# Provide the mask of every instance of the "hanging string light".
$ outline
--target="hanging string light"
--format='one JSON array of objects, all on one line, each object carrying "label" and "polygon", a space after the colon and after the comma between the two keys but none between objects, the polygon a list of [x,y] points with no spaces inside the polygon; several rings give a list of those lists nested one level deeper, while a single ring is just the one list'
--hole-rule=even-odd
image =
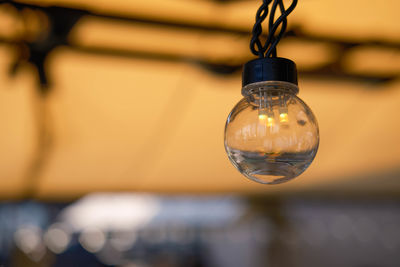
[{"label": "hanging string light", "polygon": [[[246,177],[257,182],[265,184],[278,184],[292,179],[298,176],[306,170],[313,160],[317,152],[319,143],[319,131],[317,121],[310,108],[297,96],[298,92],[297,70],[294,62],[288,59],[277,57],[277,45],[285,33],[287,26],[287,16],[293,11],[297,4],[297,0],[293,0],[290,6],[286,10],[282,0],[264,0],[256,15],[256,20],[252,33],[250,44],[250,51],[259,58],[246,62],[243,68],[242,85],[242,93],[243,97],[233,109],[227,119],[225,129],[225,149],[232,164]],[[264,45],[260,39],[262,32],[262,23],[268,17],[269,5],[273,2],[269,13],[268,26],[268,35]],[[275,13],[279,7],[280,16],[275,19]]]}]

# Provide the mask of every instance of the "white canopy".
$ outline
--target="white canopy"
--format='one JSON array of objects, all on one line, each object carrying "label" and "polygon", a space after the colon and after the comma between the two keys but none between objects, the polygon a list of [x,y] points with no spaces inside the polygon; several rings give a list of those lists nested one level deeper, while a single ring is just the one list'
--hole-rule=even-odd
[{"label": "white canopy", "polygon": [[[7,75],[13,56],[11,45],[1,45],[0,50],[0,174],[0,198],[19,198],[32,183],[35,197],[50,199],[71,199],[93,191],[135,191],[177,193],[229,192],[250,193],[331,192],[361,192],[400,193],[400,80],[374,84],[342,79],[300,76],[300,97],[311,107],[319,122],[321,141],[316,159],[307,171],[294,181],[278,186],[265,186],[249,181],[234,169],[224,152],[223,133],[226,116],[240,99],[240,73],[229,75],[217,75],[191,62],[162,60],[145,58],[103,56],[65,47],[54,50],[47,63],[52,82],[51,92],[45,99],[37,96],[37,78],[33,68],[24,67],[14,78]],[[135,52],[168,53],[184,57],[194,55],[208,60],[239,61],[249,56],[248,39],[230,34],[211,34],[188,29],[166,29],[155,25],[131,24],[87,17],[76,25],[70,37],[72,43],[91,48],[101,45],[115,49],[130,49]],[[353,40],[365,40],[376,39],[391,43],[400,43],[399,0],[365,1],[326,0],[322,1],[301,1],[289,20],[289,25],[301,25],[302,30],[312,35]],[[44,1],[36,0],[28,3],[48,3],[83,7],[96,12],[122,13],[128,16],[212,25],[250,31],[259,1],[234,1],[225,5],[210,1],[183,1],[179,0],[147,1],[109,1],[87,0],[81,6],[82,0]],[[373,74],[392,74],[400,76],[400,49],[370,45],[347,53],[342,63],[350,73],[366,75]],[[293,59],[301,71],[328,62],[337,51],[332,44],[289,39],[277,48],[279,55]],[[39,158],[35,146],[38,139],[38,117],[43,118],[47,131]]]}]

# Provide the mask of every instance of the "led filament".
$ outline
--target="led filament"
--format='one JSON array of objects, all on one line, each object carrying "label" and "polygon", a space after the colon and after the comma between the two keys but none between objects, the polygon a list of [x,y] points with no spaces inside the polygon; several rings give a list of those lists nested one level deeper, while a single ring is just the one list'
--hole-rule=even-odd
[{"label": "led filament", "polygon": [[[275,126],[274,109],[273,110],[274,104],[274,100],[273,100],[271,92],[267,92],[260,89],[259,100],[259,106],[258,115],[260,123],[265,124],[271,128]],[[285,94],[279,92],[278,98],[277,102],[280,104],[278,109],[279,113],[279,122],[284,125],[289,122],[288,111]]]},{"label": "led filament", "polygon": [[287,123],[288,121],[288,115],[287,108],[284,112],[284,110],[280,110],[280,117],[279,115],[280,119],[280,122],[283,123]]}]

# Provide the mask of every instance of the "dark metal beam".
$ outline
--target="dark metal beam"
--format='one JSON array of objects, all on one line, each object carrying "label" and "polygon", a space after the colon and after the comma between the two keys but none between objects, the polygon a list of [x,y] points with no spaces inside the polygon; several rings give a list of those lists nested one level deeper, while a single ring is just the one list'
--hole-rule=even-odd
[{"label": "dark metal beam", "polygon": [[[56,47],[63,46],[82,52],[101,55],[106,55],[139,58],[145,58],[151,60],[183,61],[195,63],[217,74],[225,74],[235,73],[240,70],[242,64],[236,65],[232,65],[226,62],[210,62],[203,58],[199,58],[197,54],[190,57],[174,54],[162,53],[157,51],[149,52],[121,49],[112,49],[105,47],[86,47],[75,44],[69,42],[67,37],[74,25],[84,16],[92,16],[104,19],[118,20],[136,24],[143,24],[176,29],[180,29],[184,28],[198,31],[227,33],[250,36],[250,31],[246,31],[229,27],[216,25],[199,25],[192,22],[177,22],[156,20],[148,18],[128,17],[123,15],[95,13],[88,10],[65,7],[53,6],[40,6],[10,1],[2,1],[18,9],[29,8],[33,10],[39,10],[48,16],[51,23],[51,31],[47,39],[32,43],[27,42],[23,43],[10,40],[0,40],[0,42],[18,45],[26,45],[30,50],[31,57],[30,61],[37,66],[43,83],[47,80],[44,69],[44,61],[49,53]],[[340,63],[346,54],[355,47],[368,46],[373,45],[388,48],[400,49],[400,43],[377,40],[346,40],[334,37],[318,36],[303,32],[300,27],[293,27],[287,34],[287,38],[292,38],[299,40],[326,43],[331,44],[339,49],[341,53],[337,53],[336,57],[329,66],[323,66],[310,70],[304,71],[300,69],[300,74],[309,77],[323,79],[339,79],[370,83],[384,83],[399,78],[400,74],[396,75],[363,75],[351,73],[345,70]],[[36,58],[41,60],[33,60]]]}]

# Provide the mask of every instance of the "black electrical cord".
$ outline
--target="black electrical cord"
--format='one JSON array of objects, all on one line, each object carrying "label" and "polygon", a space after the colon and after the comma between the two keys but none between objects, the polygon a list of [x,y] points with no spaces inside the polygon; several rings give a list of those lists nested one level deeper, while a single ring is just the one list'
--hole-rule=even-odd
[{"label": "black electrical cord", "polygon": [[[256,21],[253,28],[252,33],[252,37],[250,43],[250,49],[252,53],[260,58],[271,57],[277,57],[276,47],[286,30],[287,26],[287,16],[293,11],[297,4],[298,0],[292,0],[292,3],[287,10],[285,8],[282,0],[274,0],[271,9],[269,16],[269,21],[268,34],[267,39],[264,45],[262,45],[260,38],[262,34],[262,25],[263,21],[267,18],[268,14],[268,7],[272,0],[263,0],[263,3],[258,10],[256,14]],[[281,15],[274,21],[275,17],[276,10],[279,5]],[[277,30],[280,25],[281,27],[279,33],[275,36]]]}]

